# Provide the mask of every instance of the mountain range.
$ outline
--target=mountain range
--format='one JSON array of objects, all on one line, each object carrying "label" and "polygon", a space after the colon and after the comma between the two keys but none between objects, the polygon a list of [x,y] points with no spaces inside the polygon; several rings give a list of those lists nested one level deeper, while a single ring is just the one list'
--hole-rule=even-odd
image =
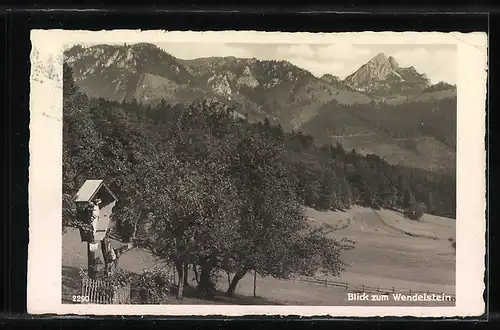
[{"label": "mountain range", "polygon": [[410,95],[419,94],[431,85],[426,75],[418,73],[413,66],[405,68],[400,67],[396,61],[392,56],[386,57],[384,53],[379,53],[368,62],[360,67],[357,71],[346,77],[344,81],[347,85],[355,89],[366,92],[372,95],[386,96],[403,95]]},{"label": "mountain range", "polygon": [[318,78],[308,71],[286,61],[264,61],[253,58],[215,57],[184,60],[174,57],[153,44],[142,43],[131,45],[100,45],[89,47],[75,46],[65,51],[65,63],[72,68],[75,82],[89,97],[100,97],[121,102],[136,100],[141,103],[153,105],[158,104],[162,99],[171,104],[183,104],[211,97],[234,107],[235,111],[250,121],[260,121],[267,118],[271,123],[279,123],[286,130],[300,130],[309,133],[322,143],[342,142],[345,147],[363,153],[374,153],[392,163],[427,168],[431,170],[453,172],[455,167],[456,119],[456,87],[444,82],[432,85],[426,75],[418,72],[414,67],[401,68],[393,57],[380,53],[343,80],[329,73]]}]

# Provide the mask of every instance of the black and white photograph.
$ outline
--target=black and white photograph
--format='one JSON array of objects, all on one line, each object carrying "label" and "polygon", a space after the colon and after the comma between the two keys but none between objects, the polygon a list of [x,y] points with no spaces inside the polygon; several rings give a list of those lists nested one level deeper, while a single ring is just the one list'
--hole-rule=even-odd
[{"label": "black and white photograph", "polygon": [[[32,81],[54,91],[59,95],[58,111],[40,110],[42,117],[58,127],[59,148],[46,161],[59,159],[60,184],[50,191],[60,190],[59,219],[51,219],[53,231],[47,236],[57,236],[55,281],[61,305],[138,305],[310,306],[338,307],[376,306],[397,307],[456,307],[458,303],[458,255],[478,249],[477,245],[465,246],[475,237],[459,242],[464,236],[484,233],[484,207],[472,204],[485,196],[467,197],[468,177],[484,185],[484,168],[459,165],[466,142],[484,143],[484,136],[462,137],[466,112],[478,118],[468,121],[472,131],[484,117],[485,108],[459,107],[464,89],[473,92],[471,79],[460,78],[460,44],[430,38],[384,39],[383,33],[375,38],[332,39],[296,38],[265,38],[265,33],[253,32],[252,38],[175,38],[67,39],[48,59],[58,67],[35,65],[49,46],[32,47]],[[459,203],[470,204],[470,213],[483,218],[461,218]],[[476,146],[480,153],[465,155],[477,166],[482,146]],[[460,265],[466,273],[469,267],[481,274],[477,264]],[[485,92],[485,76],[473,83]],[[40,123],[40,132],[51,128]],[[50,172],[42,181],[50,184]]]}]

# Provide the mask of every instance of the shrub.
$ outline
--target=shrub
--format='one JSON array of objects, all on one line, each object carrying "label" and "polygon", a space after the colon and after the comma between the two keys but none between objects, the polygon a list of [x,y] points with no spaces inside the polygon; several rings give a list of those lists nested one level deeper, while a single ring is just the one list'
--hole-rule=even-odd
[{"label": "shrub", "polygon": [[171,281],[170,274],[164,266],[162,267],[155,266],[149,269],[145,269],[133,279],[133,283],[134,289],[139,291],[140,299],[142,303],[153,303],[151,304],[162,303],[170,293]]},{"label": "shrub", "polygon": [[420,204],[411,205],[406,211],[406,215],[409,219],[418,221],[423,215],[425,211],[425,207],[423,204],[419,203]]},{"label": "shrub", "polygon": [[[122,287],[132,283],[133,274],[125,270],[117,269],[112,273],[107,275],[105,271],[100,271],[96,273],[96,277],[95,280],[103,281],[117,287]],[[87,270],[80,268],[80,274],[81,278],[88,278]]]}]

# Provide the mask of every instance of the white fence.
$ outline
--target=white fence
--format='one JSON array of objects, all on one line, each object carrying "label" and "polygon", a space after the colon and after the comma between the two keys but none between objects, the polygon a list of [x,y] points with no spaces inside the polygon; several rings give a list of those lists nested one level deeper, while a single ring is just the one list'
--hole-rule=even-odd
[{"label": "white fence", "polygon": [[[430,295],[434,294],[438,295],[442,295],[444,293],[433,292],[429,290],[427,291],[417,290],[392,288],[376,287],[361,285],[356,285],[345,282],[334,281],[323,279],[312,278],[307,278],[301,277],[293,279],[296,281],[322,285],[326,287],[336,287],[343,288],[345,292],[348,290],[354,293],[368,293],[389,294],[393,293],[408,294],[410,295],[415,294],[426,294]],[[456,295],[450,294],[445,293],[445,295],[450,296],[454,300]]]}]

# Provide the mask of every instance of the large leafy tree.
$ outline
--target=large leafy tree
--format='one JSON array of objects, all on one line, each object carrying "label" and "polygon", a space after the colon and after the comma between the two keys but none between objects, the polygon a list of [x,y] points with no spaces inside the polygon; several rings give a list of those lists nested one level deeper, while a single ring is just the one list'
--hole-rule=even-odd
[{"label": "large leafy tree", "polygon": [[[264,139],[254,133],[243,137],[237,149],[237,157],[234,158],[233,171],[241,202],[241,211],[238,220],[238,239],[234,241],[234,246],[229,256],[234,274],[228,289],[229,295],[233,295],[238,282],[251,270],[265,276],[272,276],[278,278],[288,278],[295,274],[310,274],[319,269],[342,269],[340,258],[333,258],[323,249],[330,249],[337,252],[348,247],[333,240],[322,236],[320,232],[311,232],[308,228],[301,203],[297,197],[292,174],[287,167],[285,151],[282,144]],[[323,241],[316,238],[323,237]]]},{"label": "large leafy tree", "polygon": [[[144,178],[149,184],[146,190],[149,219],[142,224],[145,234],[142,240],[147,247],[157,255],[175,262],[181,285],[183,285],[187,262],[201,266],[200,288],[208,292],[213,288],[211,281],[212,270],[218,268],[222,255],[226,254],[233,240],[235,212],[238,199],[228,172],[228,159],[232,139],[224,138],[228,131],[224,131],[224,119],[229,124],[232,120],[227,110],[204,104],[196,104],[182,112],[174,115],[175,119],[168,146],[172,154],[159,157],[155,167],[150,172],[151,177]],[[178,291],[178,297],[182,297],[182,286]]]}]

